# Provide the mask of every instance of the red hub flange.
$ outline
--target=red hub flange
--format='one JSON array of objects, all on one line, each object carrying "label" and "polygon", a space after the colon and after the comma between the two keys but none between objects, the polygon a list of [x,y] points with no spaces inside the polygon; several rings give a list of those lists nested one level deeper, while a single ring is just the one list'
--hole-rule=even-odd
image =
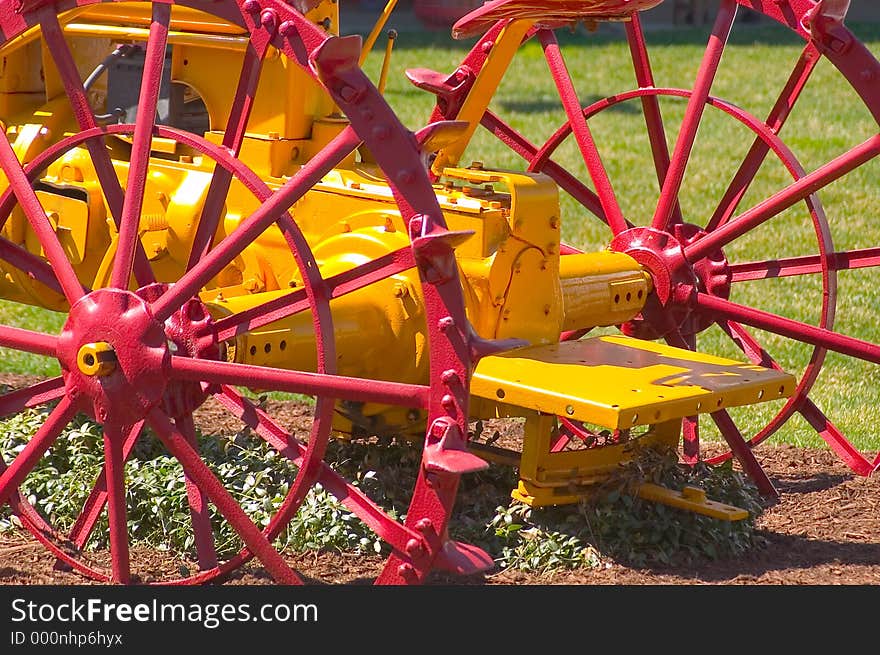
[{"label": "red hub flange", "polygon": [[719,249],[693,263],[687,260],[683,249],[707,233],[696,225],[684,223],[674,225],[670,233],[649,227],[633,227],[619,234],[611,241],[610,250],[627,254],[640,263],[651,276],[654,292],[639,315],[621,326],[624,333],[638,338],[652,340],[664,337],[678,329],[683,335],[694,335],[709,327],[713,322],[711,318],[693,313],[687,302],[683,302],[694,289],[724,299],[729,298],[731,282],[730,268],[723,252]]},{"label": "red hub flange", "polygon": [[146,302],[135,293],[118,289],[99,289],[83,297],[71,307],[68,319],[58,339],[58,355],[68,396],[101,423],[106,422],[111,408],[115,422],[121,425],[132,425],[141,420],[157,405],[164,395],[169,374],[170,354],[164,328],[154,320]]},{"label": "red hub flange", "polygon": [[[192,298],[187,301],[165,321],[164,329],[170,351],[175,355],[200,359],[221,360],[221,348],[217,341],[215,330],[211,329],[212,318],[206,306],[197,298]],[[215,390],[215,386],[204,383],[174,379],[168,382],[162,401],[162,408],[170,417],[175,419],[191,415],[208,397]],[[137,294],[149,303],[155,302],[170,286],[156,283],[139,289]]]}]

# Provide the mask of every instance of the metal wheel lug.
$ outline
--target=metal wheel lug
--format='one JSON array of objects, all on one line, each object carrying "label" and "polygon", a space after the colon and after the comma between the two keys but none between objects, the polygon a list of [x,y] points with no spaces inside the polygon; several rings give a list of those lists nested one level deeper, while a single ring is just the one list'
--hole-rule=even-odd
[{"label": "metal wheel lug", "polygon": [[414,558],[424,554],[424,546],[419,540],[415,539],[410,539],[407,543],[405,547],[406,552],[409,556]]}]

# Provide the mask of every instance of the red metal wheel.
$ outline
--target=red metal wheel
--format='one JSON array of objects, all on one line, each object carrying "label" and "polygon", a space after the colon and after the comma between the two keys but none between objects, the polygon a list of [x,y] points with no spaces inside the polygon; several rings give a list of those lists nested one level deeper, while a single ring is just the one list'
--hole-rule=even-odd
[{"label": "red metal wheel", "polygon": [[[9,503],[23,524],[64,563],[97,580],[126,583],[138,579],[132,568],[126,510],[124,466],[146,425],[183,468],[200,572],[183,576],[175,569],[140,581],[176,584],[203,582],[223,576],[255,556],[278,582],[297,583],[302,579],[272,544],[317,482],[333,494],[392,548],[380,582],[419,583],[435,566],[485,565],[485,554],[447,541],[446,528],[461,474],[443,468],[441,449],[467,433],[468,332],[450,239],[423,164],[416,137],[406,130],[358,67],[359,41],[329,36],[285,3],[274,0],[221,2],[181,2],[174,5],[198,9],[237,27],[248,44],[220,146],[184,129],[155,123],[155,116],[172,17],[171,4],[146,2],[149,30],[135,124],[98,125],[65,36],[65,11],[98,2],[20,3],[1,16],[5,47],[22,34],[42,39],[56,66],[79,132],[51,144],[23,166],[9,141],[0,138],[0,162],[9,184],[0,202],[3,223],[15,212],[23,213],[38,242],[38,254],[7,238],[0,240],[3,265],[45,286],[44,292],[67,317],[60,335],[7,326],[0,327],[0,346],[59,360],[62,375],[0,396],[2,416],[55,402],[42,426],[20,453],[0,464],[0,502]],[[363,143],[370,150],[375,172],[388,179],[389,202],[411,234],[400,249],[333,275],[323,275],[309,244],[287,210]],[[331,301],[415,267],[424,299],[431,383],[415,385],[337,375]],[[323,462],[336,400],[372,402],[423,409],[428,421],[425,457],[404,524],[396,520]],[[238,158],[264,57],[271,45],[321,83],[350,122],[297,172],[269,187]],[[210,396],[299,469],[286,497],[267,525],[258,527],[199,455],[192,413]],[[140,233],[147,182],[160,160],[153,151],[153,138],[167,139],[214,164],[192,243],[179,279],[164,280],[144,251]],[[46,168],[78,149],[86,148],[101,192],[119,231],[104,277],[83,274],[68,255],[36,192]],[[21,495],[20,487],[78,412],[94,419],[103,427],[103,468],[70,534],[62,534],[44,512]],[[224,268],[270,228],[279,230],[302,281],[297,288],[221,318],[212,317],[200,295]],[[316,367],[312,372],[239,363],[224,355],[224,347],[239,336],[298,313],[311,317]],[[316,399],[309,440],[303,444],[248,398],[241,388],[306,394]],[[225,197],[235,183],[256,198],[255,209],[231,232],[215,243]],[[212,504],[245,546],[224,561],[215,550],[207,504]],[[110,570],[93,565],[84,549],[106,505],[110,539]],[[130,137],[131,148],[124,190],[106,147],[109,138]],[[91,290],[92,279],[107,279],[108,286]]]},{"label": "red metal wheel", "polygon": [[[860,289],[851,279],[862,274],[863,289],[875,286],[872,276],[879,263],[875,232],[842,229],[841,220],[827,220],[826,215],[851,214],[828,187],[838,180],[869,183],[880,145],[875,124],[880,117],[879,64],[869,50],[842,24],[849,2],[796,0],[768,3],[745,0],[722,0],[693,85],[689,89],[658,86],[654,72],[661,69],[650,55],[638,13],[625,26],[629,61],[618,70],[634,70],[636,89],[610,95],[583,108],[553,30],[536,27],[525,38],[539,40],[568,120],[540,146],[489,110],[481,124],[528,162],[528,170],[546,173],[582,207],[611,229],[610,248],[632,254],[652,276],[655,290],[640,317],[621,328],[636,337],[665,339],[672,345],[750,359],[765,366],[780,366],[798,376],[799,384],[792,399],[769,404],[771,412],[754,407],[713,413],[710,419],[732,448],[708,460],[717,463],[735,454],[765,492],[774,492],[750,450],[781,428],[815,430],[854,471],[865,476],[880,466],[871,446],[860,449],[818,408],[833,406],[819,376],[824,369],[830,386],[841,371],[838,353],[852,358],[850,380],[856,385],[880,359],[880,337],[862,322],[849,318],[860,311],[837,285],[840,271],[842,289]],[[776,101],[766,109],[748,111],[750,99],[712,93],[738,11],[745,8],[787,28],[803,45],[799,56],[783,65]],[[841,154],[820,153],[791,124],[806,124],[797,114],[802,97],[842,78],[867,127],[849,137]],[[648,182],[618,160],[597,135],[604,115],[628,109],[643,123],[638,135],[659,186],[647,208],[629,200],[620,189],[649,189]],[[699,177],[700,135],[718,125],[716,110],[739,123],[741,143],[752,145],[731,170],[731,181],[718,188],[715,181]],[[481,38],[458,70],[473,76],[482,68],[503,21]],[[684,458],[692,463],[700,457],[699,422],[693,418],[684,420]],[[755,181],[765,162],[791,177],[759,192]],[[582,174],[561,164],[559,148],[573,133]],[[462,99],[452,92],[439,103],[433,117],[454,118]],[[670,126],[674,96],[685,100],[677,134]],[[691,200],[707,188],[715,195],[707,207]],[[754,255],[757,240],[773,248]],[[766,77],[770,62],[753,62]],[[878,402],[870,393],[862,403],[868,409]],[[589,232],[590,240],[604,241],[599,232]],[[807,307],[791,307],[800,295]],[[465,73],[460,74],[463,90],[469,88]],[[581,84],[582,95],[596,91]],[[799,224],[789,217],[799,211]]]}]

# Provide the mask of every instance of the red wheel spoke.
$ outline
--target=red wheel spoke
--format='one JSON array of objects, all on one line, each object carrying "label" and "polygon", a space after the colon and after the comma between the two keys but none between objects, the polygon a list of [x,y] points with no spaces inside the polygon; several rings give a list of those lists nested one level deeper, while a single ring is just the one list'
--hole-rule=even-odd
[{"label": "red wheel spoke", "polygon": [[104,471],[106,475],[109,533],[112,561],[112,569],[111,582],[126,584],[130,583],[130,566],[128,532],[125,493],[123,443],[123,431],[111,424],[104,424]]},{"label": "red wheel spoke", "polygon": [[870,461],[849,442],[843,434],[822,412],[809,398],[805,398],[798,407],[798,411],[816,431],[854,472],[859,475],[866,476],[871,474],[875,467]]},{"label": "red wheel spoke", "polygon": [[[38,12],[43,40],[52,56],[71,106],[74,118],[82,132],[98,126],[90,106],[76,65],[57,18],[55,7],[48,4]],[[122,188],[105,145],[104,138],[94,138],[85,142],[100,185],[118,229],[121,223],[124,198]],[[134,266],[135,277],[141,287],[156,281],[154,275],[141,245],[139,243]]]},{"label": "red wheel spoke", "polygon": [[775,370],[782,371],[783,369],[761,345],[738,323],[728,320],[721,320],[717,324],[743,352],[753,364],[757,364],[767,368],[771,368]]},{"label": "red wheel spoke", "polygon": [[[317,481],[345,507],[359,518],[382,539],[396,549],[403,551],[409,540],[419,536],[393,520],[359,489],[348,484],[346,480],[322,461],[320,471]],[[306,450],[304,446],[283,429],[261,410],[231,387],[223,386],[215,398],[240,420],[279,452],[300,467]]]},{"label": "red wheel spoke", "polygon": [[534,168],[533,164],[537,162],[541,152],[538,148],[491,111],[487,111],[481,119],[481,124],[512,150],[530,163],[529,170],[543,173],[549,176],[564,190],[588,210],[604,222],[608,222],[598,196],[573,175],[553,160],[541,160],[539,168]]},{"label": "red wheel spoke", "polygon": [[685,254],[690,261],[696,261],[721,248],[785,210],[872,159],[880,153],[880,135],[876,135],[811,173],[804,176],[767,199],[685,248]]},{"label": "red wheel spoke", "polygon": [[164,321],[187,300],[197,294],[205,284],[219,272],[250,243],[274,222],[293,204],[316,184],[361,142],[354,129],[347,127],[305,165],[239,226],[235,232],[220,243],[196,266],[181,277],[179,281],[153,305],[155,320]]},{"label": "red wheel spoke", "polygon": [[76,409],[72,405],[71,401],[66,397],[62,397],[58,405],[52,411],[25,447],[16,457],[0,477],[0,506],[6,503],[17,488],[55,441],[76,413]]},{"label": "red wheel spoke", "polygon": [[715,314],[720,317],[732,320],[806,343],[874,363],[880,363],[880,345],[869,342],[805,323],[701,293],[696,293],[692,299],[695,307]]},{"label": "red wheel spoke", "polygon": [[7,238],[0,237],[0,258],[25,273],[32,279],[63,295],[64,292],[58,281],[52,268],[45,261],[18,245],[11,242]]},{"label": "red wheel spoke", "polygon": [[[761,279],[789,277],[799,275],[820,274],[824,271],[821,255],[805,256],[743,263],[730,265],[731,281],[738,282]],[[826,268],[833,271],[852,270],[870,267],[880,266],[880,247],[847,251],[840,251],[829,254],[826,258]]]},{"label": "red wheel spoke", "polygon": [[0,138],[0,165],[8,178],[11,189],[18,200],[52,267],[54,275],[57,279],[68,301],[71,305],[84,295],[84,291],[60,242],[50,223],[46,214],[28,180],[26,175],[7,138]]},{"label": "red wheel spoke", "polygon": [[[759,136],[754,142],[705,229],[710,232],[727,222],[736,210],[751,184],[770,150],[768,145]],[[790,115],[820,58],[819,51],[811,41],[805,48],[798,60],[785,86],[765,122],[775,135],[779,133]]]},{"label": "red wheel spoke", "polygon": [[758,462],[753,453],[746,443],[741,434],[726,410],[720,410],[711,414],[713,420],[746,473],[755,483],[760,493],[767,497],[778,498],[779,494],[772,482]]},{"label": "red wheel spoke", "polygon": [[582,156],[594,185],[604,213],[614,234],[620,233],[626,230],[627,226],[607,173],[592,136],[554,33],[549,30],[539,30],[538,36],[543,48],[546,60]]},{"label": "red wheel spoke", "polygon": [[[233,100],[222,144],[234,156],[238,156],[252,108],[255,94],[260,77],[263,61],[269,45],[268,39],[264,38],[257,40],[250,40],[246,51],[235,96]],[[213,175],[201,214],[186,270],[189,270],[210,251],[220,220],[222,210],[232,178],[232,172],[215,163]]]},{"label": "red wheel spoke", "polygon": [[[297,313],[307,310],[310,306],[305,289],[297,289],[253,308],[226,317],[216,322],[212,327],[218,341],[224,341],[234,337],[244,331],[254,330]],[[353,292],[411,268],[415,265],[411,247],[407,246],[363,265],[338,274],[325,280],[324,284],[328,299],[333,299]]]},{"label": "red wheel spoke", "polygon": [[20,328],[0,325],[0,346],[34,354],[52,357],[57,357],[57,337]]},{"label": "red wheel spoke", "polygon": [[[700,459],[700,446],[699,417],[695,415],[682,417],[682,442],[683,462],[694,466]],[[674,329],[666,338],[667,343],[675,347],[696,351],[696,334],[683,335],[680,330]]]},{"label": "red wheel spoke", "polygon": [[152,17],[146,51],[127,180],[119,228],[118,245],[111,276],[111,286],[122,289],[128,289],[139,235],[139,228],[151,151],[153,131],[164,65],[171,10],[171,5],[157,2],[152,5]]},{"label": "red wheel spoke", "polygon": [[[102,468],[82,509],[68,536],[69,540],[79,549],[83,549],[88,541],[101,514],[107,502],[108,495],[107,484],[107,468]],[[123,462],[127,461],[140,435],[144,421],[141,420],[127,431],[122,447],[122,456]]]},{"label": "red wheel spoke", "polygon": [[679,193],[712,85],[714,81],[737,11],[737,3],[733,0],[723,0],[720,7],[694,86],[676,142],[667,176],[664,182],[656,210],[651,225],[657,229],[665,229],[670,223],[674,208],[679,199]]},{"label": "red wheel spoke", "polygon": [[218,510],[241,537],[250,550],[264,565],[276,581],[287,584],[302,584],[300,578],[287,564],[207,466],[186,439],[172,424],[169,418],[159,410],[153,410],[148,419],[149,424],[172,455],[180,461],[186,473],[211,500]]},{"label": "red wheel spoke", "polygon": [[[197,555],[200,570],[212,569],[218,565],[207,499],[206,495],[199,488],[189,475],[185,473],[185,484],[190,512]],[[192,448],[198,451],[198,444],[192,414],[174,420],[176,427]]]},{"label": "red wheel spoke", "polygon": [[171,356],[171,375],[177,379],[266,389],[285,392],[325,396],[341,399],[389,404],[417,408],[428,408],[430,387],[426,386],[289,370],[260,366],[208,360],[200,360],[177,356]]},{"label": "red wheel spoke", "polygon": [[65,392],[63,379],[59,376],[4,394],[0,399],[0,417],[5,417],[22,411],[27,408],[32,408],[51,401],[61,398]]},{"label": "red wheel spoke", "polygon": [[[664,124],[658,98],[654,95],[642,96],[641,103],[658,181],[662,190],[669,169],[670,159]],[[655,82],[639,15],[634,13],[631,21],[624,23],[637,82],[639,89],[655,87]],[[683,222],[679,202],[676,200],[672,213],[672,221],[677,224]]]}]

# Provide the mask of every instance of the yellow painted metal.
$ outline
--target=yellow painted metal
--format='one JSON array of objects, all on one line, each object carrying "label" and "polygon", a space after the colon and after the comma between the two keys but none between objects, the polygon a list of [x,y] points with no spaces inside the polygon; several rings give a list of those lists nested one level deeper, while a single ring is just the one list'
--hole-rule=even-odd
[{"label": "yellow painted metal", "polygon": [[602,326],[618,325],[631,319],[639,313],[651,288],[650,278],[636,261],[626,254],[609,251],[568,255],[560,258],[559,269],[564,312],[562,329],[567,331]]},{"label": "yellow painted metal", "polygon": [[704,490],[698,487],[686,486],[679,492],[651,483],[644,483],[639,486],[637,492],[640,497],[647,500],[722,520],[733,521],[748,519],[749,514],[747,510],[708,499]]},{"label": "yellow painted metal", "polygon": [[[675,445],[681,416],[789,396],[795,385],[791,375],[618,336],[557,345],[561,331],[620,324],[641,311],[651,282],[628,255],[606,252],[559,257],[561,211],[556,184],[544,175],[487,170],[478,162],[464,169],[456,165],[531,22],[526,19],[505,26],[457,117],[468,125],[443,143],[433,165],[436,197],[450,229],[474,232],[456,251],[468,317],[480,337],[527,339],[531,347],[481,360],[472,381],[472,416],[526,416],[526,432],[517,497],[533,504],[570,503],[632,455],[633,443]],[[290,209],[325,278],[409,246],[409,240],[392,193],[365,148],[353,152]],[[363,378],[425,383],[429,372],[423,300],[416,270],[407,270],[331,302],[339,373]],[[239,158],[274,191],[348,125],[324,89],[272,47],[266,55]],[[214,170],[214,162],[172,140],[155,138],[138,236],[159,282],[173,283],[183,275]],[[118,239],[88,152],[80,147],[65,154],[48,168],[35,191],[77,275],[90,289],[107,286]],[[0,119],[17,155],[24,163],[78,128],[50,54],[34,28],[3,50],[4,66],[0,73]],[[206,140],[221,144],[234,92],[229,76],[216,71],[240,71],[247,40],[242,28],[195,10],[174,6],[169,36],[172,81],[203,102],[208,118]],[[210,281],[200,295],[216,318],[245,310],[302,287],[302,276],[280,231],[273,225]],[[80,73],[88,74],[120,42],[145,42],[150,22],[150,3],[125,2],[74,9],[60,18]],[[234,337],[225,345],[228,360],[311,371],[315,369],[315,343],[310,313],[304,312]],[[339,403],[333,426],[341,434],[424,434],[424,412],[369,404]],[[549,445],[556,426],[555,414],[617,429],[650,426],[638,439],[587,451],[549,453]],[[0,260],[0,297],[56,310],[66,309],[64,297]],[[231,182],[214,243],[233,233],[260,204],[238,181]],[[43,251],[20,209],[15,209],[2,228],[2,236],[41,257]],[[336,0],[309,3],[307,19],[337,34],[340,11]],[[108,136],[106,144],[122,186],[127,180],[130,139]],[[107,78],[100,78],[88,92],[96,112],[106,111]],[[108,357],[96,343],[79,364],[92,371],[86,357]],[[373,31],[377,37],[395,1],[391,0]]]},{"label": "yellow painted metal", "polygon": [[595,485],[619,470],[621,464],[632,459],[640,448],[648,447],[671,448],[677,444],[680,431],[680,421],[675,420],[658,423],[637,439],[627,440],[597,448],[550,453],[551,444],[556,436],[556,416],[537,412],[530,412],[526,418],[522,456],[519,473],[520,478],[517,488],[513,490],[512,497],[531,506],[561,505],[579,502],[584,497],[595,492]]},{"label": "yellow painted metal", "polygon": [[459,140],[439,151],[432,165],[432,171],[436,174],[442,174],[446,167],[457,165],[467,145],[508,67],[526,34],[533,24],[533,20],[515,20],[505,26],[498,36],[490,52],[462,106],[455,119],[469,122],[469,128]]},{"label": "yellow painted metal", "polygon": [[377,89],[380,94],[384,92],[387,81],[392,52],[397,33],[395,30],[389,30],[387,37],[387,41],[379,79],[377,83]]},{"label": "yellow painted metal", "polygon": [[468,317],[478,334],[486,338],[521,338],[537,344],[557,342],[564,318],[559,275],[559,216],[558,189],[546,176],[483,170],[479,162],[469,169],[445,169],[443,178],[444,192],[437,191],[444,209],[453,202],[458,206],[468,200],[488,209],[474,216],[473,220],[460,220],[457,212],[448,214],[451,229],[475,231],[475,235],[456,251],[466,283]]},{"label": "yellow painted metal", "polygon": [[791,396],[796,386],[795,378],[787,373],[624,336],[603,336],[551,345],[527,347],[484,358],[477,364],[470,391],[476,396],[617,429],[650,424],[735,406],[747,405]]},{"label": "yellow painted metal", "polygon": [[[386,4],[368,36],[364,42],[359,59],[359,65],[363,66],[377,39],[381,31],[384,27],[397,4],[397,0],[389,0]],[[386,60],[388,55],[386,51]]]},{"label": "yellow painted metal", "polygon": [[117,363],[116,355],[111,345],[106,342],[95,342],[85,344],[80,347],[77,356],[77,365],[80,371],[86,375],[99,377],[108,375],[115,370]]}]

